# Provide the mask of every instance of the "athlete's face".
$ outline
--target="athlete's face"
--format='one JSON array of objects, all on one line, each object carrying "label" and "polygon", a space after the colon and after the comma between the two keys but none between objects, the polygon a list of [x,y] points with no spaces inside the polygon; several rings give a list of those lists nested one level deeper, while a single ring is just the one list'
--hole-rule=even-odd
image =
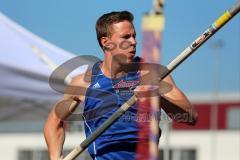
[{"label": "athlete's face", "polygon": [[115,23],[113,24],[110,30],[111,34],[109,41],[113,44],[113,48],[110,51],[112,56],[116,63],[117,61],[122,64],[133,62],[132,61],[136,52],[136,35],[135,30],[133,24],[128,21],[121,21],[123,22]]}]

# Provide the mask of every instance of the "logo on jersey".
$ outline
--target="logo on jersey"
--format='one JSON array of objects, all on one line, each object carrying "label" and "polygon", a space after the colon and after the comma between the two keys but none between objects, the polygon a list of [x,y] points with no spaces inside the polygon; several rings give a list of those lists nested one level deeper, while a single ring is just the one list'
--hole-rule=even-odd
[{"label": "logo on jersey", "polygon": [[101,87],[99,83],[97,81],[97,83],[93,85],[93,88],[97,89]]},{"label": "logo on jersey", "polygon": [[115,89],[126,88],[132,88],[137,86],[140,82],[139,80],[131,81],[126,81],[122,80],[120,81],[113,86]]}]

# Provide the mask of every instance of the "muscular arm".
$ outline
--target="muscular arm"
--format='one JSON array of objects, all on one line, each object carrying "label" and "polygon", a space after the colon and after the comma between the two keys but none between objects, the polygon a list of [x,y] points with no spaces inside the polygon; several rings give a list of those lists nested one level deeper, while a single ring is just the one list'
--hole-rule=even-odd
[{"label": "muscular arm", "polygon": [[170,91],[162,95],[160,100],[161,106],[166,113],[174,120],[178,122],[186,123],[191,125],[195,125],[196,124],[198,115],[195,109],[191,104],[187,98],[184,94],[176,85],[173,80],[170,76],[169,76],[165,78],[164,81],[170,84],[172,88]]},{"label": "muscular arm", "polygon": [[[63,97],[53,108],[49,114],[49,115],[45,123],[43,131],[44,133],[45,140],[47,144],[48,149],[50,158],[52,160],[57,160],[61,159],[63,144],[64,144],[65,136],[64,121],[76,108],[80,102],[83,98],[83,96],[84,92],[78,88],[77,86],[79,86],[83,85],[81,77],[79,78],[75,78],[67,88],[66,93]],[[75,86],[77,87],[74,87],[71,86]]]},{"label": "muscular arm", "polygon": [[44,128],[44,136],[48,147],[49,155],[51,160],[59,160],[62,154],[62,149],[64,142],[65,138],[65,134],[64,121],[76,108],[78,106],[79,102],[78,100],[74,100],[72,97],[68,96],[64,96],[64,98],[58,103],[54,106],[47,119]]},{"label": "muscular arm", "polygon": [[55,111],[56,105],[50,113],[45,124],[44,129],[44,136],[48,147],[49,155],[51,160],[58,160],[62,154],[62,148],[64,141],[65,138],[64,123],[56,114]]}]

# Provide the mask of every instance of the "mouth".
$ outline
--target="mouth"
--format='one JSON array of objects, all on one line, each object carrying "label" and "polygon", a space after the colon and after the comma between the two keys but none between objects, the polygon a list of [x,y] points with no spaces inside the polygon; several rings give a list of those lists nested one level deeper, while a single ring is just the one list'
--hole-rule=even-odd
[{"label": "mouth", "polygon": [[129,52],[131,55],[135,55],[136,51],[134,50],[133,50]]},{"label": "mouth", "polygon": [[134,58],[135,54],[136,51],[132,51],[128,53],[131,53],[129,54],[129,58],[132,58],[130,59]]}]

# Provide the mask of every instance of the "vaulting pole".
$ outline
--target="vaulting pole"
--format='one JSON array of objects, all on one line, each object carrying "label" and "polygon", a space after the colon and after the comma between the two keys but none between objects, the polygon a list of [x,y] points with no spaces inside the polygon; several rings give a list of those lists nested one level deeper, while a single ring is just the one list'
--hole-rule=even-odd
[{"label": "vaulting pole", "polygon": [[[160,80],[164,79],[167,76],[179,65],[195,51],[213,35],[231,19],[237,14],[239,13],[240,9],[240,2],[237,3],[237,4],[228,10],[214,22],[211,26],[192,43],[185,49],[172,61],[167,65],[167,70],[160,75]],[[117,120],[134,104],[135,104],[137,99],[135,95],[134,95],[124,104],[108,119],[103,123],[101,127],[100,127],[88,137],[79,145],[74,148],[64,159],[65,160],[72,160],[74,159],[80,154],[96,139],[107,129]]]}]

